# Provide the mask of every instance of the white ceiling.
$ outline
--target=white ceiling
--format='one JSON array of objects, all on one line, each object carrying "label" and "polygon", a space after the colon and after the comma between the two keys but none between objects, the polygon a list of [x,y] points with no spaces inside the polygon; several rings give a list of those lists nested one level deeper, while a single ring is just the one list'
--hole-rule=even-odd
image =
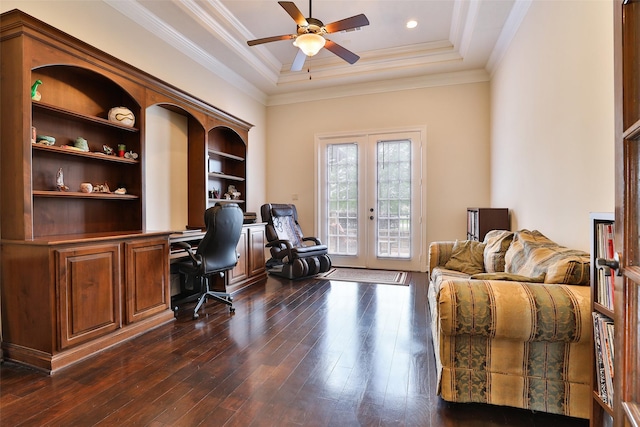
[{"label": "white ceiling", "polygon": [[[486,80],[517,28],[528,7],[528,0],[314,0],[312,4],[313,17],[326,24],[362,13],[369,19],[370,25],[357,30],[326,35],[329,39],[359,55],[361,60],[351,65],[324,49],[317,55],[307,59],[302,71],[292,73],[289,69],[297,51],[290,39],[249,47],[246,40],[296,33],[296,23],[275,0],[102,0],[129,18],[148,29],[201,64],[253,96],[277,103],[277,99],[315,92],[319,95],[328,91],[351,91],[358,87],[374,90],[404,82],[428,79],[442,79],[446,76],[473,76],[468,78]],[[304,16],[309,17],[309,0],[294,0]],[[418,27],[410,30],[404,26],[409,19],[418,20]]]}]

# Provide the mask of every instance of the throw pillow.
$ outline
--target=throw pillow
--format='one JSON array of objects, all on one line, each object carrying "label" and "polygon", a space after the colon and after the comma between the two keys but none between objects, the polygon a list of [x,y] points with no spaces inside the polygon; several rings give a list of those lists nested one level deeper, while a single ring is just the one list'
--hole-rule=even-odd
[{"label": "throw pillow", "polygon": [[483,280],[498,280],[511,281],[531,283],[544,283],[546,274],[545,276],[544,272],[542,275],[535,277],[531,277],[501,272],[495,273],[482,273],[471,275],[470,279]]},{"label": "throw pillow", "polygon": [[514,239],[505,256],[505,269],[507,273],[522,275],[530,277],[536,277],[545,274],[544,283],[550,283],[581,285],[589,285],[589,254],[583,251],[574,250],[561,246],[547,238],[537,231],[522,230],[515,233]]},{"label": "throw pillow", "polygon": [[545,280],[545,283],[559,283],[579,285],[590,285],[590,256],[585,252],[572,250],[568,250],[561,253],[556,254],[554,261],[549,263]]},{"label": "throw pillow", "polygon": [[484,267],[487,273],[505,272],[505,255],[513,239],[514,233],[510,231],[502,230],[491,230],[485,236],[484,243],[486,244],[484,252]]},{"label": "throw pillow", "polygon": [[445,268],[452,270],[460,271],[470,275],[484,272],[484,261],[483,256],[485,245],[483,242],[467,240],[463,241],[456,241],[452,250],[451,258],[445,263]]}]

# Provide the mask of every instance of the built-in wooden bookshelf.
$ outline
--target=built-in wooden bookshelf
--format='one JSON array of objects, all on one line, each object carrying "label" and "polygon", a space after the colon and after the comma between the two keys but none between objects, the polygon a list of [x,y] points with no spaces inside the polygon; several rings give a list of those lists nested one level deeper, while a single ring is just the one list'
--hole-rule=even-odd
[{"label": "built-in wooden bookshelf", "polygon": [[605,264],[602,260],[613,260],[615,251],[614,237],[615,233],[615,218],[613,213],[591,213],[590,218],[590,274],[593,327],[593,340],[592,401],[591,420],[592,426],[609,426],[613,425],[614,371],[614,344],[615,340],[614,313],[614,286],[617,272]]},{"label": "built-in wooden bookshelf", "polygon": [[[204,228],[204,211],[217,202],[207,196],[212,185],[219,185],[223,194],[233,182],[242,197],[246,197],[246,149],[250,124],[180,90],[16,9],[0,15],[1,92],[0,161],[0,227],[2,234],[0,255],[1,348],[4,358],[53,372],[175,318],[170,308],[169,267],[169,230],[149,231],[145,225],[146,112],[149,107],[160,106],[187,117],[188,147],[188,228]],[[109,120],[109,110],[124,106],[136,117],[132,125]],[[259,224],[244,247],[264,245]],[[255,278],[264,272],[245,254],[243,261]],[[219,158],[220,174],[210,174],[208,159]],[[120,157],[111,153],[124,144],[130,157]],[[248,282],[243,271],[237,270],[236,286]],[[32,96],[32,85],[40,80],[39,96]],[[86,140],[81,148],[73,144],[80,137]],[[88,184],[101,189],[87,193]],[[244,206],[243,200],[233,200]]]}]

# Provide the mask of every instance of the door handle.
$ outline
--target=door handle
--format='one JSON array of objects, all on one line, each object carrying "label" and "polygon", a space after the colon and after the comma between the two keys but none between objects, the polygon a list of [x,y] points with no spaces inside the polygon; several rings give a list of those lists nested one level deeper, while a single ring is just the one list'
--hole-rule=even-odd
[{"label": "door handle", "polygon": [[617,276],[621,276],[620,265],[620,261],[619,254],[615,251],[613,259],[599,258],[596,259],[596,264],[597,268],[610,268],[615,271]]}]

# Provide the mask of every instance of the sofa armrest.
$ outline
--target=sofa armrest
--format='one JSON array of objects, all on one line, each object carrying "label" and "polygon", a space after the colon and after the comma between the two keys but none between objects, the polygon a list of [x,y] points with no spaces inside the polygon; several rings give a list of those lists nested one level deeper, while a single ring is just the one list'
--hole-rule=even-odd
[{"label": "sofa armrest", "polygon": [[473,335],[491,338],[499,338],[530,342],[535,341],[558,342],[578,342],[590,339],[590,287],[584,286],[515,282],[511,281],[454,279],[442,281],[437,299],[440,329],[442,334],[450,336],[457,335]]},{"label": "sofa armrest", "polygon": [[440,266],[444,266],[451,256],[452,250],[455,243],[454,241],[437,241],[430,243],[429,247],[428,260],[428,271],[431,275],[431,273],[435,267]]}]

